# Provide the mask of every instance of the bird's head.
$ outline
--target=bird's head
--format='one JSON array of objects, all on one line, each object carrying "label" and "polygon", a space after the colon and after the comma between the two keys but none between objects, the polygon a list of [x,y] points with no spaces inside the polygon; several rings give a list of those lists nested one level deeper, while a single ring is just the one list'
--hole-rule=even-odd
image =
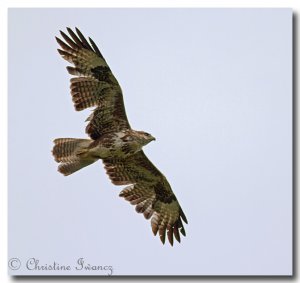
[{"label": "bird's head", "polygon": [[146,132],[142,131],[137,131],[137,132],[139,136],[139,137],[144,145],[145,145],[151,142],[152,141],[156,140],[155,137],[154,137],[150,134]]}]

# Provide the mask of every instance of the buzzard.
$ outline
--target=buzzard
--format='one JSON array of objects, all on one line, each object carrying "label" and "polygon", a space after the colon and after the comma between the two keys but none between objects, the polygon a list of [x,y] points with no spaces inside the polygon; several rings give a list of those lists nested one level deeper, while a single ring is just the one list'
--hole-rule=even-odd
[{"label": "buzzard", "polygon": [[67,27],[68,35],[60,30],[62,39],[55,37],[61,49],[57,49],[62,58],[74,65],[67,67],[68,72],[74,76],[70,81],[71,96],[76,110],[80,111],[90,107],[95,107],[92,113],[87,119],[86,132],[91,139],[59,138],[54,140],[54,146],[52,151],[55,161],[59,163],[58,171],[66,176],[71,174],[101,159],[103,161],[105,170],[114,185],[127,185],[119,195],[137,207],[136,211],[143,214],[146,219],[151,219],[151,225],[154,235],[159,234],[162,243],[165,243],[166,234],[171,245],[173,246],[173,237],[180,243],[180,233],[185,236],[182,220],[187,223],[186,217],[166,178],[151,162],[142,150],[143,146],[156,139],[152,135],[143,131],[136,131],[131,128],[126,115],[121,88],[100,51],[92,39],[87,40],[76,27],[76,33],[71,29]]}]

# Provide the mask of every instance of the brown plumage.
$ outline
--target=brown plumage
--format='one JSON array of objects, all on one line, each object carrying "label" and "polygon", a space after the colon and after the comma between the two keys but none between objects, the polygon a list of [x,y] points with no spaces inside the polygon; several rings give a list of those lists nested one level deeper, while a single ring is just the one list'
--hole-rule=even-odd
[{"label": "brown plumage", "polygon": [[165,243],[166,234],[171,245],[173,245],[173,237],[180,243],[180,234],[186,236],[182,221],[188,222],[166,178],[151,162],[142,151],[142,147],[155,139],[148,133],[131,129],[127,118],[123,100],[122,90],[97,46],[89,37],[89,43],[81,32],[76,28],[76,33],[67,27],[68,35],[61,31],[61,35],[64,40],[56,39],[61,48],[57,50],[62,57],[73,65],[67,67],[68,72],[75,77],[71,79],[71,94],[75,110],[80,111],[90,107],[96,107],[87,119],[88,124],[85,131],[91,139],[58,138],[54,140],[54,146],[52,152],[56,161],[60,163],[58,170],[65,175],[69,175],[102,158],[107,174],[114,185],[127,185],[119,195],[137,207],[136,211],[143,214],[146,219],[151,219],[151,224],[154,235],[159,234],[161,241]]}]

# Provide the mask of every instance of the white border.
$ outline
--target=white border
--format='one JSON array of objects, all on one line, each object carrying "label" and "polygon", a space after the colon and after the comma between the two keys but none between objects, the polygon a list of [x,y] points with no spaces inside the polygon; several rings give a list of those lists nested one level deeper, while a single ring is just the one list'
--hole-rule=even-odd
[{"label": "white border", "polygon": [[[0,61],[1,74],[0,79],[0,128],[1,132],[0,145],[0,180],[1,184],[0,209],[1,226],[0,241],[0,283],[13,282],[16,280],[7,275],[7,9],[10,7],[41,7],[45,8],[52,7],[146,7],[202,7],[223,8],[238,7],[247,8],[251,7],[256,8],[285,7],[292,8],[295,14],[299,16],[300,8],[300,0],[237,0],[233,1],[219,0],[87,0],[83,1],[75,0],[70,1],[66,0],[43,0],[45,1],[33,0],[28,1],[22,0],[2,0],[0,3],[0,32],[1,37],[0,46],[1,46]],[[101,280],[98,278],[77,278],[76,282],[96,281]],[[200,282],[218,282],[223,279],[212,279],[202,278]],[[267,281],[284,282],[291,280],[287,278],[276,279],[274,278]],[[47,282],[51,281],[76,281],[73,279],[68,279],[64,280],[55,278],[51,279],[48,278]],[[247,282],[256,281],[264,281],[260,278],[252,279],[247,278]],[[232,281],[236,282],[243,281],[243,279],[235,280],[229,277],[226,281]],[[160,279],[152,280],[156,282],[165,281],[173,281],[172,279],[164,280]],[[299,38],[299,29],[296,27],[297,39]],[[33,282],[45,281],[40,278]],[[298,198],[296,203],[299,203],[299,193],[297,193]],[[184,279],[175,281],[179,282],[187,280]],[[299,65],[299,58],[295,64]],[[298,278],[293,282],[300,282]],[[299,109],[299,98],[298,101],[297,109]],[[19,282],[26,281],[19,279]],[[102,282],[106,281],[103,277]],[[26,279],[27,282],[33,281]],[[131,281],[130,278],[125,281]],[[298,121],[294,124],[298,125]],[[148,278],[147,282],[151,281]],[[298,82],[298,75],[296,79]]]},{"label": "white border", "polygon": [[83,1],[77,0],[72,1],[64,0],[43,0],[45,1],[33,0],[26,1],[20,0],[4,0],[6,7],[193,7],[220,7],[218,8],[227,7],[246,7],[244,8],[253,7],[288,7],[296,9],[299,5],[297,0],[237,0],[233,1],[221,0],[156,0],[87,0]]}]

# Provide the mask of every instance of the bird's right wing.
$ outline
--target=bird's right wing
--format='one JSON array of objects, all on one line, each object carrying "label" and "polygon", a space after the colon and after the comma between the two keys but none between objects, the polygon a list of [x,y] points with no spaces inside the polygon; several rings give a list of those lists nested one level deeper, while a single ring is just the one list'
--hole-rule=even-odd
[{"label": "bird's right wing", "polygon": [[139,151],[139,152],[125,159],[104,159],[103,161],[106,171],[114,185],[130,185],[121,191],[120,196],[123,197],[132,204],[136,206],[136,211],[139,213],[143,213],[146,219],[151,218],[151,224],[154,235],[159,234],[162,243],[165,243],[166,232],[170,245],[173,245],[173,235],[177,241],[180,242],[180,233],[185,236],[185,230],[183,226],[182,220],[187,223],[186,217],[181,208],[177,199],[164,175],[158,170],[146,156],[143,151]]},{"label": "bird's right wing", "polygon": [[70,74],[77,77],[71,78],[71,93],[76,111],[80,111],[89,107],[96,106],[93,112],[87,120],[89,122],[86,128],[86,132],[92,139],[96,139],[107,133],[118,132],[127,129],[131,129],[126,114],[121,88],[101,53],[96,45],[90,37],[88,41],[76,27],[77,35],[69,28],[67,28],[69,36],[61,31],[61,35],[64,41],[56,37],[57,42],[62,47],[58,51],[63,58],[74,65],[74,67],[68,66],[67,69]]}]

